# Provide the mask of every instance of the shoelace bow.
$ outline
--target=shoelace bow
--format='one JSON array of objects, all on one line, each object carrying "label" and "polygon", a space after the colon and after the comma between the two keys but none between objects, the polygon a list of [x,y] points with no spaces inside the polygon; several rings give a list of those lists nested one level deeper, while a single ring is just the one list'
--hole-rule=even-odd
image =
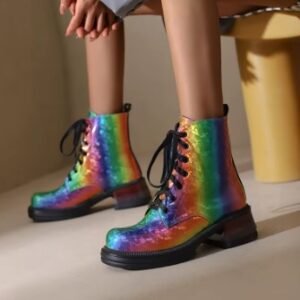
[{"label": "shoelace bow", "polygon": [[[177,124],[174,130],[170,130],[162,143],[155,152],[150,162],[147,172],[147,178],[151,186],[160,189],[156,194],[153,201],[151,203],[148,211],[152,208],[161,208],[166,214],[168,211],[167,203],[161,199],[161,196],[165,195],[165,199],[170,199],[171,203],[176,200],[176,196],[172,194],[169,186],[170,180],[177,189],[182,189],[182,185],[178,179],[172,174],[174,170],[180,175],[185,177],[188,176],[188,172],[178,165],[178,162],[188,163],[188,158],[178,152],[178,145],[182,146],[185,150],[190,146],[181,139],[187,137],[187,132],[178,132],[179,124]],[[163,149],[163,167],[161,179],[159,184],[153,184],[150,177],[152,168],[158,156]]]},{"label": "shoelace bow", "polygon": [[[84,143],[84,145],[88,145],[88,144],[83,138],[82,140],[82,135],[85,135],[88,125],[86,119],[80,119],[72,124],[68,130],[65,133],[62,138],[60,142],[60,151],[63,155],[67,156],[71,156],[74,155],[75,161],[75,163],[71,171],[68,175],[68,178],[70,182],[71,180],[71,174],[73,170],[76,174],[78,171],[78,162],[81,166],[83,163],[83,159],[85,155],[86,157],[87,152],[82,148]],[[68,137],[73,131],[73,145],[72,150],[68,153],[65,152],[64,147],[65,142]]]}]

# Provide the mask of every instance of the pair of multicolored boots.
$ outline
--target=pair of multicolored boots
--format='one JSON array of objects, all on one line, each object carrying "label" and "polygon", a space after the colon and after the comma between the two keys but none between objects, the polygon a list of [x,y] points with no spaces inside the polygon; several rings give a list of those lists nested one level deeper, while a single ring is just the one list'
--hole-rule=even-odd
[{"label": "pair of multicolored boots", "polygon": [[[197,121],[182,117],[174,130],[170,130],[151,161],[147,174],[149,182],[152,166],[160,152],[164,150],[164,162],[161,183],[153,186],[159,189],[151,202],[143,219],[137,224],[131,227],[111,229],[106,238],[106,245],[101,251],[101,260],[106,264],[127,269],[146,269],[176,264],[193,258],[199,245],[203,243],[207,243],[223,248],[229,248],[250,242],[257,238],[257,231],[250,207],[246,202],[246,196],[232,157],[227,122],[228,107],[224,106],[224,117]],[[150,193],[140,168],[131,148],[128,131],[128,116],[131,105],[125,104],[122,113],[107,115],[90,114],[88,118],[80,120],[73,124],[62,139],[61,150],[67,136],[74,130],[73,152],[76,156],[76,163],[61,187],[51,192],[34,194],[28,215],[35,221],[52,221],[72,218],[88,214],[93,206],[105,198],[115,197],[117,209],[134,207],[147,204],[151,199]]]}]

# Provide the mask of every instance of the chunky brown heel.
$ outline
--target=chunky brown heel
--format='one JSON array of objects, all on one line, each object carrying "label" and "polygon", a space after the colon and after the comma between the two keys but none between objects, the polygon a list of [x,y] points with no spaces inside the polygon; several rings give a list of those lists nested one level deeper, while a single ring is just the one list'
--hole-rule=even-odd
[{"label": "chunky brown heel", "polygon": [[240,245],[248,243],[257,239],[258,235],[256,227],[251,211],[250,206],[247,207],[250,208],[246,210],[242,214],[235,216],[231,219],[224,222],[223,227],[218,234],[215,234],[206,241],[207,244],[213,245],[224,249],[229,248],[235,247]]},{"label": "chunky brown heel", "polygon": [[117,203],[115,207],[117,209],[123,209],[141,206],[149,203],[151,199],[151,194],[144,178],[142,178],[137,181],[136,182],[123,187],[113,192],[113,196],[116,200]]}]

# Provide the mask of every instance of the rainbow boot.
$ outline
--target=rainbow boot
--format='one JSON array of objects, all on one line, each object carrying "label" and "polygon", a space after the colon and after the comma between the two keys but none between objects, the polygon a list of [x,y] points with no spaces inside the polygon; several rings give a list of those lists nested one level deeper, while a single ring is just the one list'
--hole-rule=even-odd
[{"label": "rainbow boot", "polygon": [[73,168],[68,175],[64,182],[59,188],[49,192],[43,193],[38,193],[33,195],[31,205],[28,210],[29,217],[36,221],[52,221],[72,218],[84,215],[90,213],[93,206],[104,199],[110,197],[114,197],[116,201],[116,208],[120,209],[134,207],[147,204],[151,198],[149,190],[141,173],[141,171],[130,145],[128,129],[128,117],[131,106],[126,104],[122,113],[103,115],[90,114],[89,118],[79,120],[73,124],[63,137],[61,144],[61,150],[63,153],[63,145],[65,140],[70,133],[74,130],[74,148],[70,155],[75,152],[76,162]]},{"label": "rainbow boot", "polygon": [[229,248],[253,241],[257,238],[256,226],[252,216],[250,207],[246,202],[246,196],[232,157],[227,122],[228,107],[225,105],[225,116],[221,118],[193,121],[183,117],[174,130],[169,131],[166,138],[155,153],[148,170],[148,179],[153,164],[161,150],[164,150],[164,168],[159,191],[154,198],[143,220],[131,227],[113,229],[107,234],[106,245],[101,252],[101,260],[106,264],[127,269],[144,269],[176,264],[193,258],[196,254],[197,247],[203,243],[210,243],[223,248]]}]

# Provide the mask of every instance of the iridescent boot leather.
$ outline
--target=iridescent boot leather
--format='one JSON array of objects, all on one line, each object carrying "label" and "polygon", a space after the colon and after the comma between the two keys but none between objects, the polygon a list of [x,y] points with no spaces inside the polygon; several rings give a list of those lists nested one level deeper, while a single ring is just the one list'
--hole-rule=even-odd
[{"label": "iridescent boot leather", "polygon": [[101,252],[101,259],[105,264],[128,269],[144,269],[176,264],[193,258],[196,254],[197,247],[203,243],[208,243],[225,248],[229,248],[253,241],[257,238],[256,226],[253,219],[250,208],[247,204],[244,189],[237,172],[232,157],[227,124],[228,107],[225,105],[225,116],[220,118],[195,121],[182,117],[180,122],[174,130],[169,131],[166,138],[155,153],[148,170],[148,179],[153,164],[160,151],[164,149],[164,167],[159,191],[154,198],[144,218],[137,224],[131,227],[111,229],[107,235],[106,245]]},{"label": "iridescent boot leather", "polygon": [[71,154],[75,152],[76,162],[74,166],[61,186],[53,191],[33,194],[31,205],[28,210],[29,217],[36,221],[52,221],[72,218],[84,215],[90,213],[93,206],[103,199],[110,197],[114,197],[116,201],[116,209],[128,208],[147,204],[151,198],[148,188],[143,177],[139,166],[130,145],[128,129],[128,117],[130,109],[130,104],[125,104],[123,112],[115,114],[99,115],[91,113],[89,118],[79,120],[73,124],[64,136],[61,143],[61,150],[63,153],[63,145],[65,140],[72,131],[74,131],[74,148]]}]

